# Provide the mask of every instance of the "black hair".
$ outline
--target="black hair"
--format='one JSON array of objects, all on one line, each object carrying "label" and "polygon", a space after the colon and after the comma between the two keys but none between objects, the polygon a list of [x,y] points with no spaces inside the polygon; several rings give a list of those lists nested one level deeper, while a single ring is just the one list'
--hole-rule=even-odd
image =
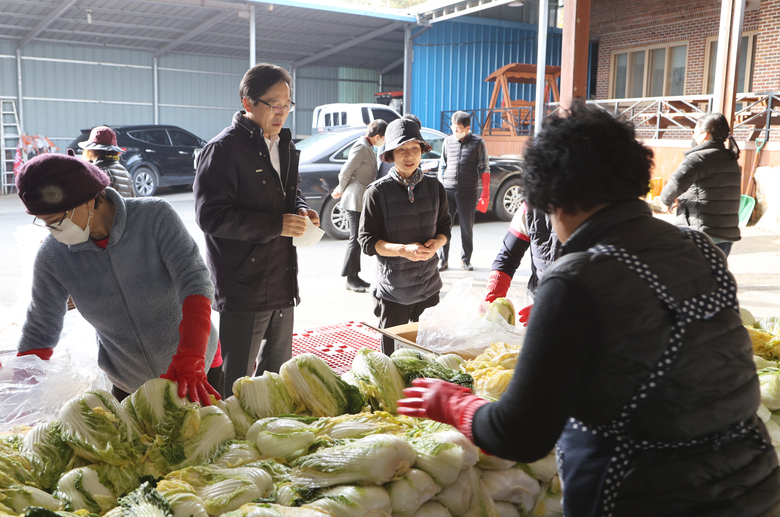
[{"label": "black hair", "polygon": [[257,104],[259,99],[269,90],[279,82],[284,81],[292,89],[292,78],[289,72],[285,69],[276,65],[265,63],[261,63],[249,69],[244,75],[239,86],[240,100],[248,99],[253,106]]},{"label": "black hair", "polygon": [[457,111],[452,115],[451,120],[452,124],[457,124],[461,125],[465,127],[471,127],[471,114],[467,112],[463,111]]},{"label": "black hair", "polygon": [[367,130],[366,137],[373,137],[378,135],[384,137],[386,130],[387,126],[387,122],[381,119],[375,119],[367,126]]},{"label": "black hair", "polygon": [[94,199],[95,203],[93,208],[96,209],[98,208],[102,201],[108,201],[108,200],[105,189],[104,191],[99,192]]},{"label": "black hair", "polygon": [[707,132],[714,141],[724,143],[729,140],[728,149],[736,160],[740,157],[740,152],[736,142],[731,133],[728,122],[723,114],[719,113],[709,113],[699,118],[697,122],[696,127],[702,132]]},{"label": "black hair", "polygon": [[553,115],[547,119],[543,129],[529,145],[525,152],[522,178],[527,204],[532,207],[548,213],[557,208],[561,208],[566,212],[588,211],[601,204],[610,204],[628,200],[634,200],[646,195],[650,187],[650,173],[653,163],[653,152],[636,139],[634,127],[630,122],[616,118],[601,108],[576,101],[566,113]]},{"label": "black hair", "polygon": [[406,120],[409,120],[414,122],[419,126],[417,127],[422,128],[421,120],[415,115],[410,113],[406,113],[402,118]]}]

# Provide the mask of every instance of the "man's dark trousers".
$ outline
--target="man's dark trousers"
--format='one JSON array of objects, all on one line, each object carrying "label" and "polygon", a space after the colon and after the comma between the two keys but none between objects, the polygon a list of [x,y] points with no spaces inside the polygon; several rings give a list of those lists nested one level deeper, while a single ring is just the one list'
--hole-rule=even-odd
[{"label": "man's dark trousers", "polygon": [[[463,262],[470,263],[473,250],[473,230],[475,218],[475,213],[479,195],[479,190],[466,190],[450,189],[446,189],[450,215],[454,225],[456,213],[457,215],[460,228],[462,252],[461,253],[461,259]],[[438,251],[440,261],[444,262],[448,261],[450,244],[450,240]]]}]

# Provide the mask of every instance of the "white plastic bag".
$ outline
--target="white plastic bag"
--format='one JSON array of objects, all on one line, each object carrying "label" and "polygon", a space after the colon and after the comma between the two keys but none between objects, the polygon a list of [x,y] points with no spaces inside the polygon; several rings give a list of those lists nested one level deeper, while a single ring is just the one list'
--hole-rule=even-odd
[{"label": "white plastic bag", "polygon": [[55,420],[61,407],[68,401],[90,389],[96,388],[111,390],[111,385],[97,363],[98,352],[94,328],[75,311],[71,311],[66,317],[63,335],[50,360],[44,361],[33,355],[16,357],[16,345],[20,332],[12,326],[0,335],[2,343],[0,358],[0,432],[11,431],[20,426],[32,426],[37,423]]},{"label": "white plastic bag", "polygon": [[[488,305],[484,298],[484,291],[472,287],[472,277],[467,277],[455,283],[451,291],[445,295],[438,305],[425,310],[420,318],[416,343],[438,354],[458,352],[468,355],[477,355],[494,342],[503,342],[514,345],[522,345],[526,330],[521,324],[512,326],[502,320],[495,322],[482,318]],[[506,297],[515,305],[515,312],[533,302],[525,287],[512,286]]]}]

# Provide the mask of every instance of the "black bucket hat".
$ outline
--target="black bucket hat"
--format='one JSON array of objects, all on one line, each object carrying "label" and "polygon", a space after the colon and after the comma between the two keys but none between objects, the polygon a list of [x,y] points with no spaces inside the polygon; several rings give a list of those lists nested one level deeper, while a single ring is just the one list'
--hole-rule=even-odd
[{"label": "black bucket hat", "polygon": [[410,141],[416,141],[420,143],[423,154],[431,151],[432,146],[423,139],[420,132],[420,126],[413,121],[404,119],[397,119],[388,124],[385,134],[386,145],[385,150],[381,153],[380,158],[383,162],[392,163],[392,160],[388,159],[388,153],[393,150]]}]

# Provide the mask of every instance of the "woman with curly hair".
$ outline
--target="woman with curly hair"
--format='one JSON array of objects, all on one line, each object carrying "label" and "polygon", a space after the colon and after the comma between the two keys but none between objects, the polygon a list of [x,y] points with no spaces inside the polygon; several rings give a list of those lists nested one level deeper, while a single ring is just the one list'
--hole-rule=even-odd
[{"label": "woman with curly hair", "polygon": [[763,422],[755,416],[761,399],[750,339],[740,320],[734,279],[725,266],[725,256],[704,233],[675,227],[654,217],[643,197],[649,189],[652,152],[637,141],[633,127],[598,108],[575,104],[565,116],[553,116],[526,151],[523,179],[528,205],[547,213],[562,244],[561,255],[546,272],[538,288],[523,347],[511,384],[498,402],[491,403],[444,381],[418,378],[399,404],[399,413],[427,417],[454,425],[485,452],[527,464],[544,457],[555,447],[563,491],[564,516],[765,516],[780,498],[778,460]]}]

